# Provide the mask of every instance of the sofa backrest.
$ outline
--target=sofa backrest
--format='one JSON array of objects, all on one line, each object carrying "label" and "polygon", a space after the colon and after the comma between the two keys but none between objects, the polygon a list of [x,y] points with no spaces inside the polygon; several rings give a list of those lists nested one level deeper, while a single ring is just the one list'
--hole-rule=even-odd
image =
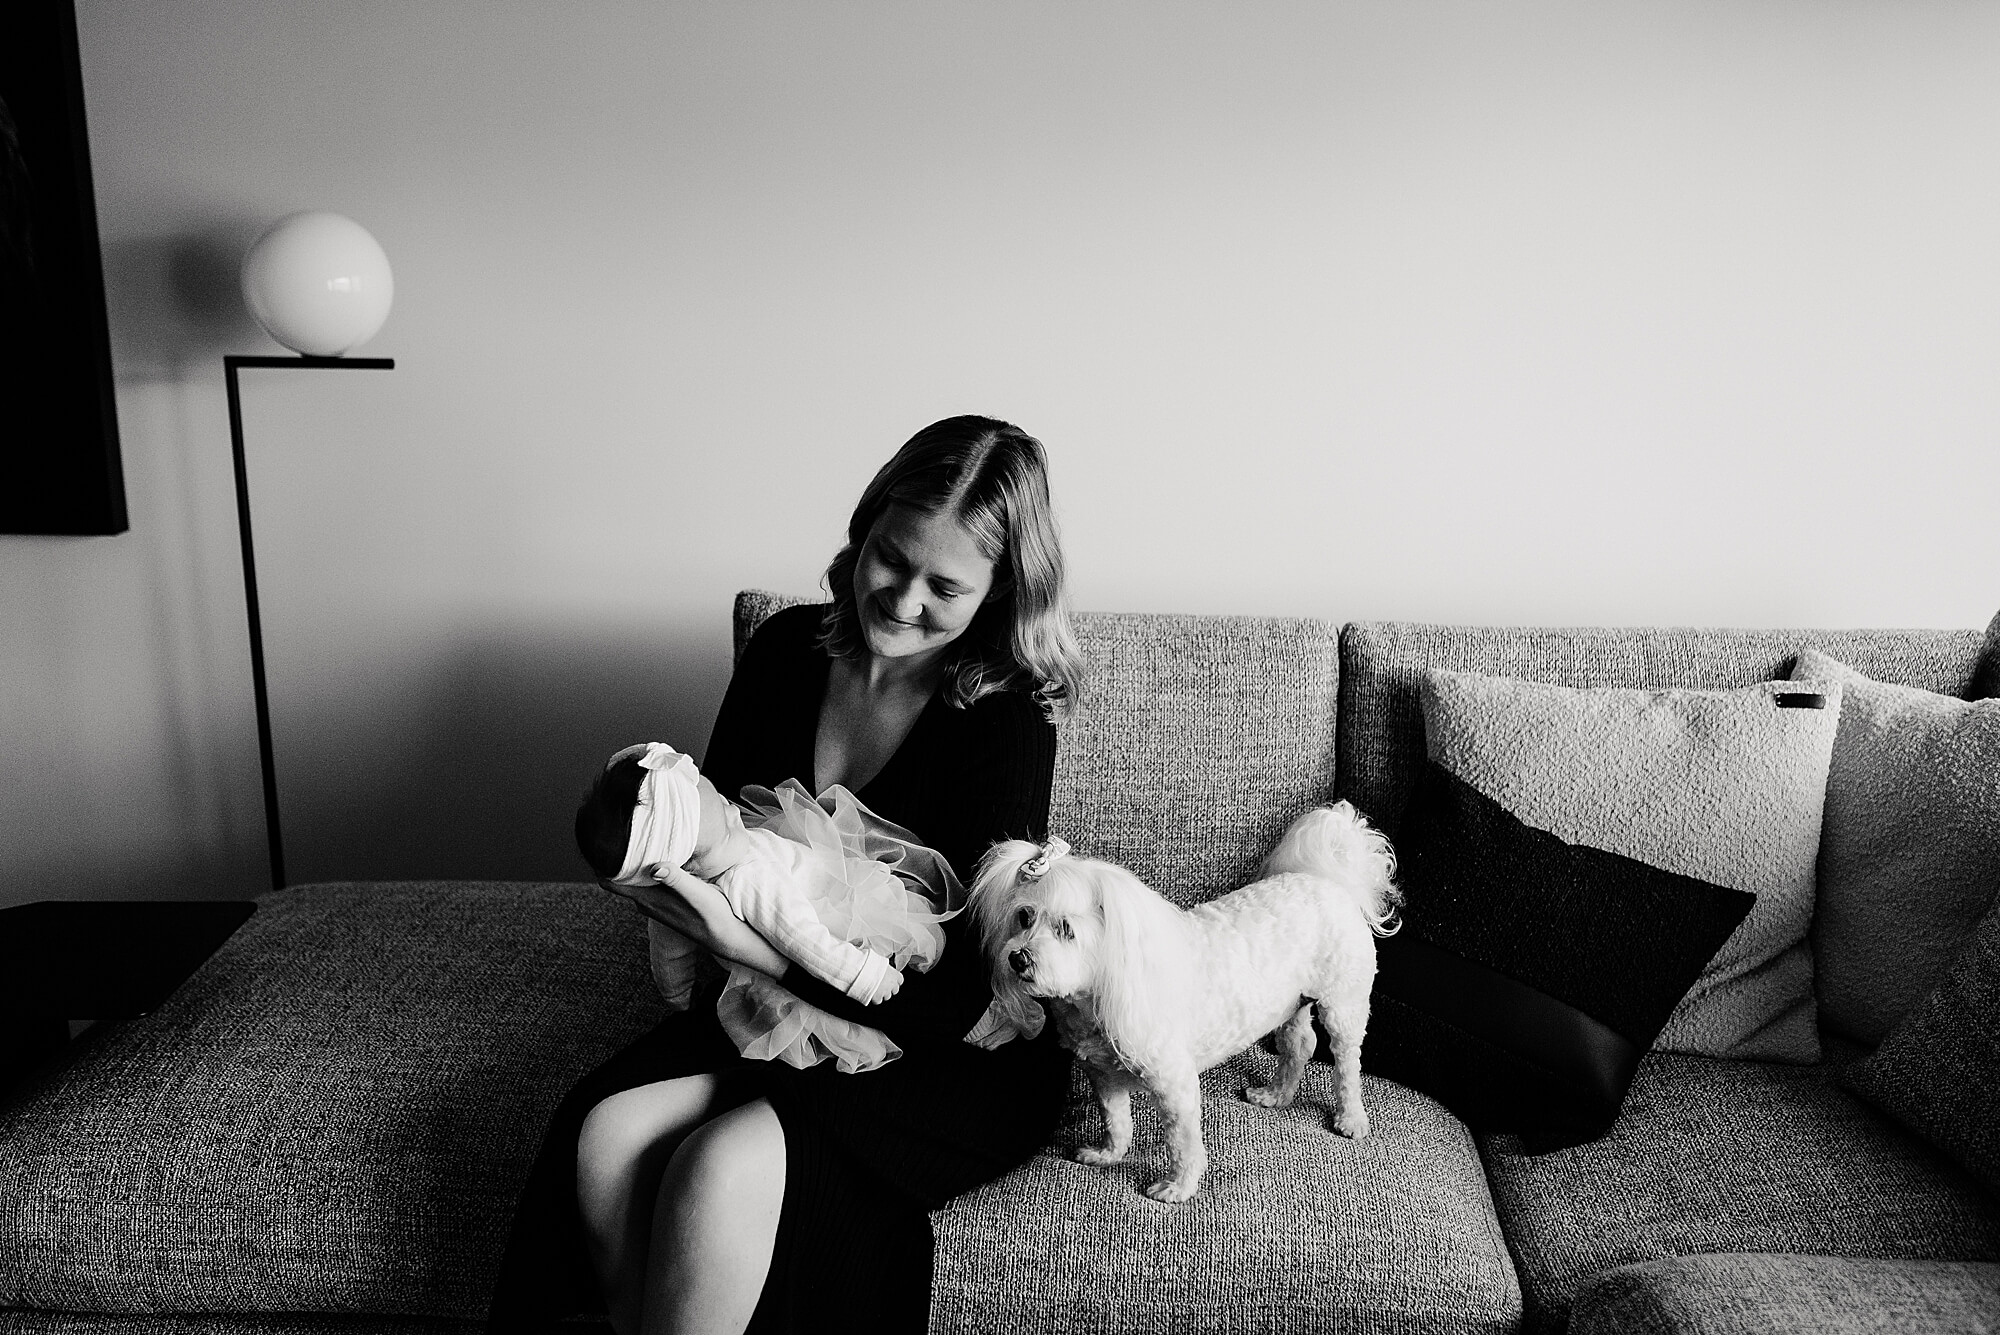
[{"label": "sofa backrest", "polygon": [[[1243,884],[1292,818],[1330,797],[1335,773],[1335,722],[1339,691],[1339,643],[1334,623],[1300,618],[1081,613],[1073,619],[1089,667],[1082,707],[1061,724],[1050,828],[1084,854],[1117,860],[1177,903],[1195,903]],[[756,626],[772,612],[808,599],[747,590],[736,598],[735,641],[738,654]]]},{"label": "sofa backrest", "polygon": [[1539,628],[1453,626],[1398,622],[1348,624],[1342,631],[1337,795],[1348,799],[1393,836],[1426,749],[1417,687],[1424,668],[1446,668],[1576,687],[1720,689],[1785,678],[1801,648],[1813,646],[1875,679],[1957,696],[1967,695],[1980,677],[1981,632],[1974,630],[1765,630],[1670,628]]}]

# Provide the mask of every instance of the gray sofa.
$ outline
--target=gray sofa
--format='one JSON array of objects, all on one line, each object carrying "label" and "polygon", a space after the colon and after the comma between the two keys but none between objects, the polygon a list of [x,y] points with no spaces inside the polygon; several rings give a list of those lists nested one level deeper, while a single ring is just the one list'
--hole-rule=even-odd
[{"label": "gray sofa", "polygon": [[[940,1331],[1542,1331],[1830,1329],[1983,1330],[2000,1323],[2000,1201],[1956,1165],[1834,1083],[1845,1049],[1812,1068],[1652,1054],[1644,1060],[1615,1129],[1597,1142],[1539,1155],[1506,1136],[1476,1136],[1432,1098],[1368,1076],[1374,1135],[1355,1144],[1323,1130],[1329,1068],[1315,1062],[1295,1107],[1259,1110],[1236,1096],[1276,1059],[1256,1048],[1208,1073],[1205,1116],[1212,1166],[1201,1196],[1163,1207],[1134,1190],[1160,1146],[1150,1105],[1139,1102],[1135,1162],[1104,1172],[1062,1157],[1096,1122],[1082,1085],[1049,1153],[939,1212],[933,1326]],[[408,1332],[470,1329],[485,1312],[517,1191],[548,1113],[571,1081],[657,1018],[639,922],[625,904],[586,884],[396,883],[299,886],[276,894],[164,1007],[143,1019],[87,1033],[66,1064],[0,1096],[0,1332]],[[2000,663],[1977,631],[1524,630],[1223,617],[1084,615],[1078,627],[1095,672],[1088,709],[1064,729],[1051,825],[1083,851],[1120,860],[1174,898],[1191,902],[1238,885],[1292,815],[1335,794],[1351,798],[1392,832],[1424,745],[1414,674],[1433,665],[1579,685],[1728,686],[1782,676],[1799,647],[1813,644],[1877,678],[1960,696],[2000,690]],[[785,599],[748,593],[737,601],[738,639]]]}]

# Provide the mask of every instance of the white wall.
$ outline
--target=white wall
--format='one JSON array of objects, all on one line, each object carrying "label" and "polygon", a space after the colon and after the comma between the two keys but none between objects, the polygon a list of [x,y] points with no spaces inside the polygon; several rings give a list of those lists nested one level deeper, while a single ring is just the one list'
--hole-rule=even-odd
[{"label": "white wall", "polygon": [[864,479],[918,425],[960,410],[1009,416],[1049,443],[1079,607],[1509,622],[1981,625],[2000,601],[2000,8],[1970,0],[1286,4],[555,3],[81,0],[81,28],[134,531],[112,540],[1,539],[0,896],[245,893],[261,876],[262,831],[219,355],[273,349],[235,307],[233,259],[262,223],[301,207],[338,208],[372,228],[396,265],[398,308],[367,353],[398,358],[394,373],[251,373],[245,404],[294,875],[571,875],[567,805],[596,757],[648,734],[700,746],[726,675],[728,594],[744,585],[812,589]]}]

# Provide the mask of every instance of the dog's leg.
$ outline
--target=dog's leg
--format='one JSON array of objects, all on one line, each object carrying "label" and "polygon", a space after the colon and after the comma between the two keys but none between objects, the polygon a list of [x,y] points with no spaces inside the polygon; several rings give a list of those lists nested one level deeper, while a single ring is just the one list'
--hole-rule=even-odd
[{"label": "dog's leg", "polygon": [[1129,1083],[1116,1073],[1088,1065],[1087,1071],[1103,1114],[1105,1125],[1105,1140],[1101,1147],[1082,1146],[1076,1150],[1075,1159],[1091,1166],[1104,1167],[1122,1161],[1129,1149],[1132,1137]]},{"label": "dog's leg", "polygon": [[1271,1081],[1267,1085],[1245,1088],[1244,1097],[1255,1105],[1266,1107],[1286,1107],[1294,1100],[1307,1062],[1313,1053],[1315,1042],[1312,1026],[1312,1006],[1303,1003],[1296,1013],[1274,1033],[1279,1062]]},{"label": "dog's leg", "polygon": [[1333,1001],[1321,1000],[1315,1007],[1318,1020],[1326,1034],[1337,1074],[1332,1129],[1341,1135],[1354,1139],[1364,1138],[1370,1133],[1371,1124],[1362,1099],[1360,1054],[1368,1016],[1368,994],[1364,991],[1356,995],[1349,988],[1346,995],[1336,992]]},{"label": "dog's leg", "polygon": [[1178,1075],[1155,1078],[1151,1088],[1160,1102],[1169,1153],[1170,1176],[1157,1180],[1145,1188],[1146,1195],[1163,1202],[1176,1203],[1188,1200],[1197,1192],[1208,1163],[1201,1127],[1201,1093],[1196,1073],[1191,1069]]}]

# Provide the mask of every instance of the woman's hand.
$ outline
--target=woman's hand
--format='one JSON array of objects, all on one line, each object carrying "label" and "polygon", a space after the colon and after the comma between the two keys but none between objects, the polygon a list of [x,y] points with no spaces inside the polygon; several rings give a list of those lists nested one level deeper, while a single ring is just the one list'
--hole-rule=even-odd
[{"label": "woman's hand", "polygon": [[665,886],[624,886],[600,879],[599,886],[632,901],[647,916],[669,926],[707,950],[718,959],[755,970],[774,978],[781,977],[792,962],[731,911],[726,899],[716,887],[680,869],[671,870]]}]

